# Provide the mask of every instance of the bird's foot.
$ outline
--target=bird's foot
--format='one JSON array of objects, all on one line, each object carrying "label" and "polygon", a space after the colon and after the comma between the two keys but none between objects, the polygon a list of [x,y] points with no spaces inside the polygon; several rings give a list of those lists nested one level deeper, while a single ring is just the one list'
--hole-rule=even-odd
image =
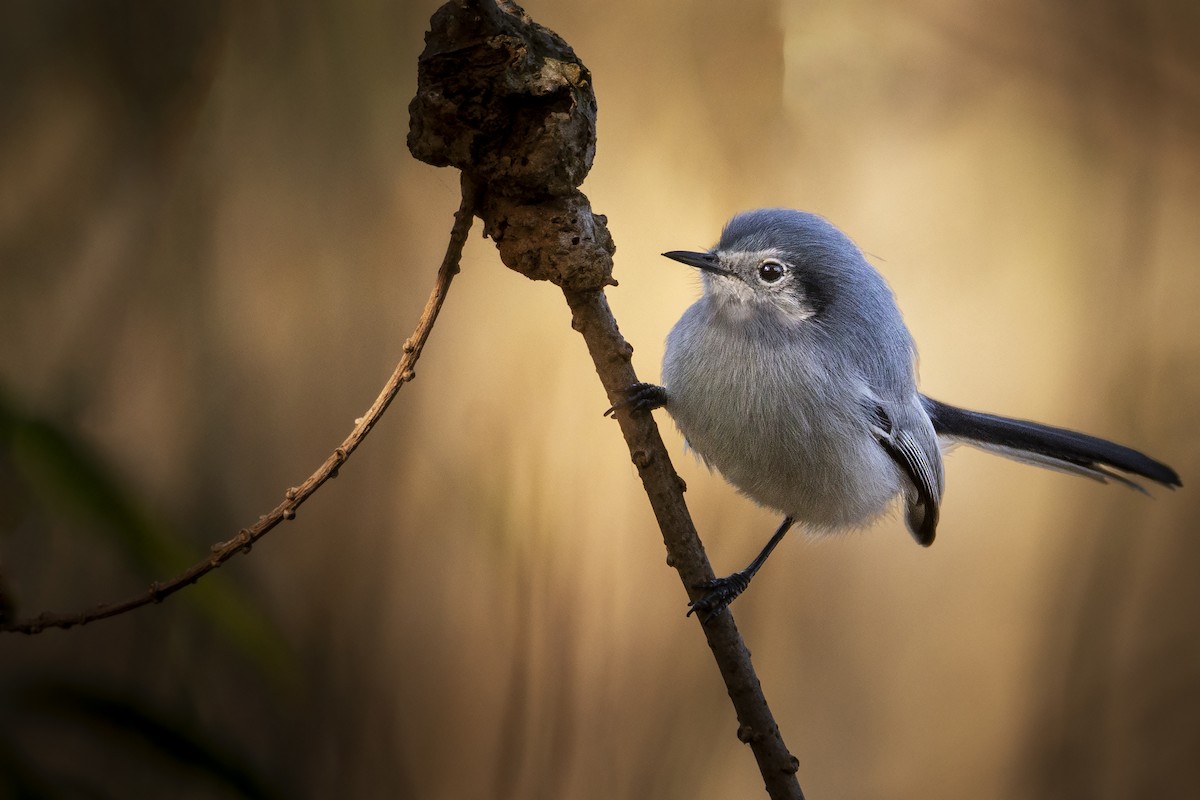
[{"label": "bird's foot", "polygon": [[641,382],[630,385],[625,391],[625,396],[606,411],[603,416],[615,416],[616,411],[627,408],[634,412],[649,412],[666,405],[667,401],[667,393],[665,388],[655,384]]},{"label": "bird's foot", "polygon": [[743,593],[750,583],[751,574],[746,571],[740,571],[723,578],[718,578],[698,586],[708,592],[701,598],[690,603],[687,617],[696,613],[702,621],[706,621],[724,612],[730,603]]}]

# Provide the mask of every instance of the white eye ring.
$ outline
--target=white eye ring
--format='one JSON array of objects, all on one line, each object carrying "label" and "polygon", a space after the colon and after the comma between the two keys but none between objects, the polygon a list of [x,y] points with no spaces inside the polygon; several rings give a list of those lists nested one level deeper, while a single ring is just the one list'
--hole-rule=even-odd
[{"label": "white eye ring", "polygon": [[781,262],[775,259],[765,259],[760,264],[757,271],[757,275],[760,282],[768,285],[776,283],[782,279],[787,272],[787,266]]}]

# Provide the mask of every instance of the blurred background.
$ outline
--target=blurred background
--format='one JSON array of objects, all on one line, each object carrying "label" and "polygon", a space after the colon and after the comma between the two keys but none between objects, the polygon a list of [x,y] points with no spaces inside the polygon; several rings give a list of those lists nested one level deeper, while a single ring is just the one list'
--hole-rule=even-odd
[{"label": "blurred background", "polygon": [[[1200,441],[1196,416],[1200,391],[1200,6],[1189,0],[1076,4],[910,2],[527,3],[527,11],[568,40],[592,71],[600,104],[598,156],[584,189],[610,221],[620,285],[608,294],[643,379],[657,380],[664,336],[699,290],[695,276],[657,254],[711,246],[727,216],[752,206],[787,205],[820,212],[852,235],[892,284],[920,348],[924,391],[956,404],[1075,427],[1140,448],[1178,468],[1186,488],[1147,496],[962,450],[951,455],[938,543],[923,551],[894,516],[854,536],[788,540],[734,611],[811,798],[1200,797]],[[166,603],[72,631],[0,636],[0,797],[724,798],[761,796],[761,781],[673,570],[598,382],[557,289],[508,272],[476,233],[417,375],[339,477],[252,550]],[[407,107],[433,2],[20,2],[0,5],[0,596],[22,616],[120,599],[175,573],[269,509],[338,445],[388,376],[428,294],[457,202],[458,175],[415,162],[406,151]],[[659,417],[717,572],[742,568],[778,523],[695,462],[663,414]]]}]

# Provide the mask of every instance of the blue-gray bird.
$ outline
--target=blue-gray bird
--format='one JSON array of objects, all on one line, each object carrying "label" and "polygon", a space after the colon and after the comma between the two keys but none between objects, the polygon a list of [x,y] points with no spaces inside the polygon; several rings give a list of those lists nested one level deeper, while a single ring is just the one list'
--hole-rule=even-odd
[{"label": "blue-gray bird", "polygon": [[668,336],[662,373],[665,386],[637,383],[618,406],[641,412],[665,406],[693,450],[749,498],[786,516],[776,533],[746,569],[712,583],[690,610],[709,616],[720,612],[742,592],[794,522],[825,532],[865,526],[903,497],[907,527],[921,546],[934,541],[944,484],[942,444],[965,443],[1028,463],[1140,488],[1126,473],[1172,487],[1182,486],[1175,470],[1135,450],[1092,436],[1042,424],[960,409],[920,394],[915,380],[915,347],[887,283],[846,235],[818,215],[787,209],[761,209],[738,214],[727,223],[716,247],[707,252],[671,251],[662,255],[700,270],[705,294],[685,312]]}]

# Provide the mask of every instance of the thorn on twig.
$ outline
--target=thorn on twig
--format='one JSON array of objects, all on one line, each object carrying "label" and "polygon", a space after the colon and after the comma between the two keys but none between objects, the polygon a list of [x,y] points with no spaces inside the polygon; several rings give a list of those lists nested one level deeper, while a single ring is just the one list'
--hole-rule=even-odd
[{"label": "thorn on twig", "polygon": [[348,453],[344,447],[337,447],[334,452],[334,463],[330,471],[329,476],[331,478],[335,478],[339,476],[340,466],[348,459]]}]

